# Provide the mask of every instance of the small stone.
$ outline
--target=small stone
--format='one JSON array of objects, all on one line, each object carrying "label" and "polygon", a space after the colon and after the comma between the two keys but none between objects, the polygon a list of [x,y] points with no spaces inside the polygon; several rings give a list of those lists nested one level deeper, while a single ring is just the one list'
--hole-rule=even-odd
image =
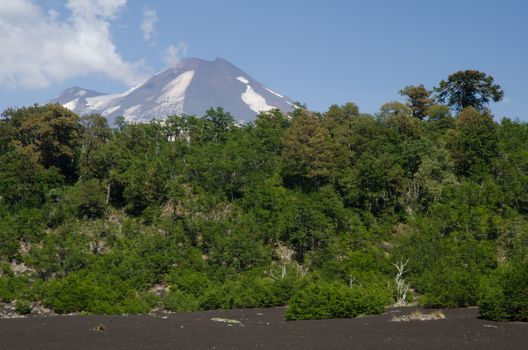
[{"label": "small stone", "polygon": [[97,332],[102,332],[106,331],[106,326],[102,324],[99,324],[92,329]]}]

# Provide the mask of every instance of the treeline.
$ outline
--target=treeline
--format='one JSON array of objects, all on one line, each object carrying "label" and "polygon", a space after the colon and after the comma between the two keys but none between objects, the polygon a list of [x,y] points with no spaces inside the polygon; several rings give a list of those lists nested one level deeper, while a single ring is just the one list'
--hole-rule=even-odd
[{"label": "treeline", "polygon": [[[58,312],[141,313],[159,307],[177,311],[224,308],[288,305],[288,319],[343,317],[380,312],[389,304],[417,301],[427,307],[481,306],[481,314],[492,319],[528,320],[528,124],[504,118],[497,124],[485,105],[503,98],[502,89],[481,72],[469,71],[454,73],[432,93],[422,86],[411,86],[401,90],[406,102],[387,102],[376,115],[362,114],[355,104],[333,105],[324,113],[314,113],[301,106],[287,116],[277,110],[259,114],[255,122],[237,127],[233,117],[220,108],[209,110],[204,117],[174,116],[147,124],[128,124],[120,117],[114,129],[99,115],[80,117],[56,104],[6,110],[0,123],[0,302],[16,302],[22,312],[30,312],[29,304],[38,302]],[[477,87],[461,96],[460,86],[473,86]],[[397,282],[395,264],[405,268]]]}]

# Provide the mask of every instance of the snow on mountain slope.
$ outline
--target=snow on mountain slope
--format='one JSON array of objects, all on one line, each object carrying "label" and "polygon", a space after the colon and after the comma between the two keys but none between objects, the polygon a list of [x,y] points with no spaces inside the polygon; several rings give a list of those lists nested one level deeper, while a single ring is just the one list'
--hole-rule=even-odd
[{"label": "snow on mountain slope", "polygon": [[250,85],[246,85],[246,91],[243,93],[241,95],[242,100],[256,113],[263,111],[267,111],[273,109],[273,106],[267,105],[265,98],[260,95],[254,91]]},{"label": "snow on mountain slope", "polygon": [[57,102],[79,114],[99,113],[107,117],[112,126],[115,117],[122,115],[126,120],[136,122],[147,122],[153,118],[163,119],[168,115],[183,114],[203,116],[206,110],[212,107],[222,107],[229,112],[238,120],[247,122],[253,120],[259,112],[277,108],[285,112],[293,110],[293,100],[269,89],[232,64],[223,59],[209,61],[193,58],[185,59],[178,67],[167,69],[155,75],[144,83],[119,94],[106,94],[82,88],[76,87],[65,90],[59,97],[49,102]]}]

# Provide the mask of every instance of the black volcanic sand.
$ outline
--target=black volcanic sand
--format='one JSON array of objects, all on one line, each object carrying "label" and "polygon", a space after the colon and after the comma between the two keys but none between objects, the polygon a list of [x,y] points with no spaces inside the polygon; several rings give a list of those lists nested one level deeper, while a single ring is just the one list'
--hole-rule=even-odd
[{"label": "black volcanic sand", "polygon": [[[307,321],[283,321],[284,308],[269,309],[253,309],[188,313],[151,316],[58,316],[0,320],[0,349],[187,349],[402,349],[501,349],[528,349],[528,323],[499,323],[478,319],[477,308],[444,310],[447,319],[430,321],[390,322],[393,315],[409,314],[416,309],[410,308],[391,309],[382,315],[357,318]],[[215,317],[240,320],[241,324],[231,324],[211,321]],[[102,323],[106,331],[98,332],[93,328]]]}]

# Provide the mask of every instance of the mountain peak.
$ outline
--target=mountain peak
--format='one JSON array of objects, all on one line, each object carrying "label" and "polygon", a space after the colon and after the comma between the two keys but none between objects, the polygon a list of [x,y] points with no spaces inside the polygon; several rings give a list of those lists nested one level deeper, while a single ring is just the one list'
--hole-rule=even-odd
[{"label": "mountain peak", "polygon": [[122,93],[110,95],[78,87],[73,87],[66,90],[56,99],[50,102],[57,102],[79,114],[99,113],[107,117],[111,125],[116,117],[122,115],[129,121],[138,122],[147,122],[153,118],[162,119],[169,115],[184,114],[202,116],[211,107],[222,107],[237,119],[244,122],[253,120],[257,113],[275,108],[288,112],[293,109],[293,100],[281,95],[266,87],[225,59],[217,58],[213,61],[209,61],[198,58],[188,58],[183,60],[177,65],[158,73],[139,86],[130,89]]}]

